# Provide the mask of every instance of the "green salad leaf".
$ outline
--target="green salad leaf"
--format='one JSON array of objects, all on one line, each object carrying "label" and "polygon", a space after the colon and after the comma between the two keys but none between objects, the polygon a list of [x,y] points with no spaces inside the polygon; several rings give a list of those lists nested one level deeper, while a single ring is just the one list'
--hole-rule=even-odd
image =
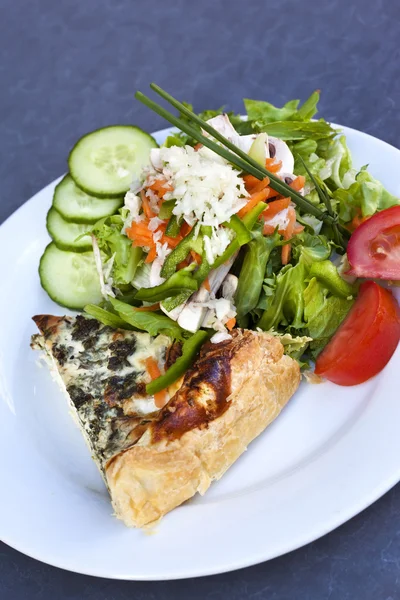
[{"label": "green salad leaf", "polygon": [[113,328],[128,329],[132,329],[132,326],[118,316],[118,315],[99,306],[91,304],[84,306],[84,312],[93,317],[103,324],[109,326]]},{"label": "green salad leaf", "polygon": [[96,238],[99,248],[108,260],[113,258],[111,275],[114,285],[117,287],[130,284],[135,275],[136,270],[138,266],[142,261],[143,253],[142,249],[138,247],[133,247],[130,239],[121,233],[126,215],[122,214],[127,209],[121,209],[121,213],[99,220],[93,227],[91,232]]},{"label": "green salad leaf", "polygon": [[339,188],[333,192],[333,197],[338,201],[339,213],[340,219],[345,223],[350,221],[360,210],[363,217],[371,216],[377,212],[400,204],[400,199],[389,193],[380,182],[365,170],[361,170],[356,176],[355,181],[348,189]]},{"label": "green salad leaf", "polygon": [[136,329],[146,331],[152,336],[160,334],[168,335],[172,338],[181,340],[185,338],[187,334],[176,322],[164,315],[156,312],[137,311],[130,305],[113,298],[110,298],[109,300],[114,309],[123,321],[131,325]]},{"label": "green salad leaf", "polygon": [[296,114],[298,106],[300,102],[299,100],[292,100],[286,103],[282,108],[278,108],[268,102],[249,99],[245,98],[244,103],[247,115],[250,121],[262,121],[266,123],[272,123],[278,121],[283,121],[288,120]]},{"label": "green salad leaf", "polygon": [[256,326],[266,331],[273,328],[278,330],[279,326],[298,329],[304,326],[303,316],[304,308],[304,302],[303,293],[305,288],[306,266],[302,260],[294,266],[290,265],[284,266],[276,277],[273,294],[266,294],[266,301],[267,307]]},{"label": "green salad leaf", "polygon": [[311,354],[315,358],[328,342],[348,313],[353,304],[354,300],[332,295],[328,295],[328,290],[316,278],[312,278],[304,292],[304,316],[307,326],[307,330],[309,335],[313,340],[310,345]]}]

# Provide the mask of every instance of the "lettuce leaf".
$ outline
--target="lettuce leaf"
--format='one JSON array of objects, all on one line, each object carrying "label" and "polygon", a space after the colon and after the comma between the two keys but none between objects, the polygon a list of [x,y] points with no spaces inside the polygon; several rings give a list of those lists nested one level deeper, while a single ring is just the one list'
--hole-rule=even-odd
[{"label": "lettuce leaf", "polygon": [[312,278],[304,292],[304,317],[306,322],[308,335],[314,339],[310,344],[310,350],[314,359],[329,341],[348,313],[353,304],[354,300],[332,295],[328,295],[328,290],[316,278]]},{"label": "lettuce leaf", "polygon": [[[256,132],[265,132],[272,136],[286,141],[301,140],[308,141],[329,138],[336,134],[335,130],[323,119],[316,121],[310,121],[317,111],[317,106],[319,99],[319,91],[315,91],[299,109],[300,100],[292,100],[288,102],[281,108],[276,107],[268,102],[248,99],[244,99],[245,106],[248,118],[247,127]],[[310,152],[315,152],[315,147]]]},{"label": "lettuce leaf", "polygon": [[126,209],[121,209],[121,213],[102,219],[95,224],[91,231],[97,239],[98,246],[104,255],[109,259],[113,257],[111,276],[114,285],[118,287],[130,284],[135,274],[136,270],[142,259],[142,252],[141,248],[134,248],[131,241],[127,236],[122,233],[125,215],[121,214]]},{"label": "lettuce leaf", "polygon": [[361,170],[357,175],[353,184],[347,189],[338,189],[333,192],[333,196],[338,202],[338,210],[340,219],[346,223],[352,220],[353,217],[361,211],[361,216],[366,217],[371,216],[377,212],[400,204],[400,199],[389,193],[380,182],[365,170]]},{"label": "lettuce leaf", "polygon": [[294,328],[296,329],[304,327],[303,317],[304,307],[304,300],[303,293],[306,286],[305,280],[307,271],[304,262],[302,261],[295,266],[289,265],[283,268],[277,276],[274,285],[274,294],[265,294],[266,308],[257,326],[266,331],[272,328],[277,329],[281,326]]},{"label": "lettuce leaf", "polygon": [[299,100],[292,100],[286,103],[282,108],[278,108],[268,102],[249,99],[245,98],[244,103],[247,115],[250,121],[262,121],[266,123],[270,123],[287,120],[291,118],[296,114],[298,106],[300,102]]},{"label": "lettuce leaf", "polygon": [[164,334],[176,339],[182,340],[189,335],[174,321],[165,315],[155,312],[135,311],[132,306],[116,299],[110,298],[109,300],[113,308],[121,319],[135,328],[135,329],[147,331],[151,336],[155,336],[159,334]]},{"label": "lettuce leaf", "polygon": [[267,102],[248,99],[244,99],[244,103],[249,121],[262,121],[266,123],[271,123],[281,121],[293,120],[298,121],[309,121],[317,112],[317,105],[320,97],[320,93],[317,89],[305,102],[299,109],[300,100],[292,100],[286,103],[282,108],[278,108]]}]

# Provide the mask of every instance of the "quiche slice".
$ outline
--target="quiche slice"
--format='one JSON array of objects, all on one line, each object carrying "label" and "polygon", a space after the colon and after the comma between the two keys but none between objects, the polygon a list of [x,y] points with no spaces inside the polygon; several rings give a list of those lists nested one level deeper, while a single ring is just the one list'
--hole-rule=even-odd
[{"label": "quiche slice", "polygon": [[145,394],[145,383],[150,379],[143,365],[149,356],[157,360],[161,372],[179,355],[179,348],[166,336],[151,337],[144,333],[111,329],[85,317],[57,317],[42,315],[34,318],[42,334],[33,336],[32,347],[44,350],[68,395],[81,427],[108,487],[116,515],[128,526],[141,527],[155,521],[197,493],[204,494],[214,479],[219,479],[244,451],[249,443],[263,431],[279,414],[299,385],[300,373],[298,363],[283,353],[283,346],[277,338],[266,333],[235,329],[231,338],[216,344],[209,342],[203,346],[195,363],[169,393],[169,400],[163,408],[157,409],[153,398]]},{"label": "quiche slice", "polygon": [[162,371],[169,366],[172,359],[179,355],[180,345],[174,343],[169,337],[162,335],[152,338],[148,333],[113,329],[91,318],[62,316],[40,315],[33,318],[41,333],[32,336],[31,348],[43,351],[43,356],[61,388],[67,395],[72,412],[82,431],[93,457],[105,479],[105,467],[109,459],[131,445],[138,435],[138,425],[142,425],[159,411],[153,396],[146,395],[145,386],[150,380],[145,363],[146,359],[153,358]]}]

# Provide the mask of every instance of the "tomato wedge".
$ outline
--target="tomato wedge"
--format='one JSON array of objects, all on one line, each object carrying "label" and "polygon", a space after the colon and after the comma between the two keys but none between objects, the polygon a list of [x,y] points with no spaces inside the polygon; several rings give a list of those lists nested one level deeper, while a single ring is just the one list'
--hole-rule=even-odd
[{"label": "tomato wedge", "polygon": [[318,357],[315,366],[315,373],[339,385],[350,386],[364,382],[378,373],[384,368],[395,351],[400,338],[400,313],[399,306],[391,292],[374,282],[368,281],[361,285],[359,295],[353,307],[331,340]]},{"label": "tomato wedge", "polygon": [[357,277],[393,280],[400,280],[400,205],[381,211],[362,223],[351,236],[347,248],[348,259],[352,269],[347,273]]}]

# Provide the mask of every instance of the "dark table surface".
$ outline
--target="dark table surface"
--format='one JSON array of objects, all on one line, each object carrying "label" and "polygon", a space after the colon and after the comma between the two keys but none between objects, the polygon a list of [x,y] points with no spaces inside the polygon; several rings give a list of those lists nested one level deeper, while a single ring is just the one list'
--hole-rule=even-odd
[{"label": "dark table surface", "polygon": [[[120,0],[1,0],[0,12],[0,221],[65,170],[68,151],[79,136],[92,129],[119,122],[134,123],[152,131],[165,125],[132,98],[136,89],[145,91],[152,80],[193,104],[197,110],[225,105],[240,112],[242,96],[263,99],[279,104],[294,97],[305,98],[314,88],[322,88],[321,113],[328,119],[359,129],[399,146],[400,133],[400,3],[396,0],[322,0],[240,1],[230,0],[149,0],[145,2]],[[400,489],[399,485],[377,503],[334,532],[301,549],[273,561],[232,573],[187,581],[147,583],[109,581],[66,572],[35,561],[0,543],[0,600],[38,599],[81,600],[154,600],[182,598],[202,599],[335,600],[393,600],[400,597]]]}]

